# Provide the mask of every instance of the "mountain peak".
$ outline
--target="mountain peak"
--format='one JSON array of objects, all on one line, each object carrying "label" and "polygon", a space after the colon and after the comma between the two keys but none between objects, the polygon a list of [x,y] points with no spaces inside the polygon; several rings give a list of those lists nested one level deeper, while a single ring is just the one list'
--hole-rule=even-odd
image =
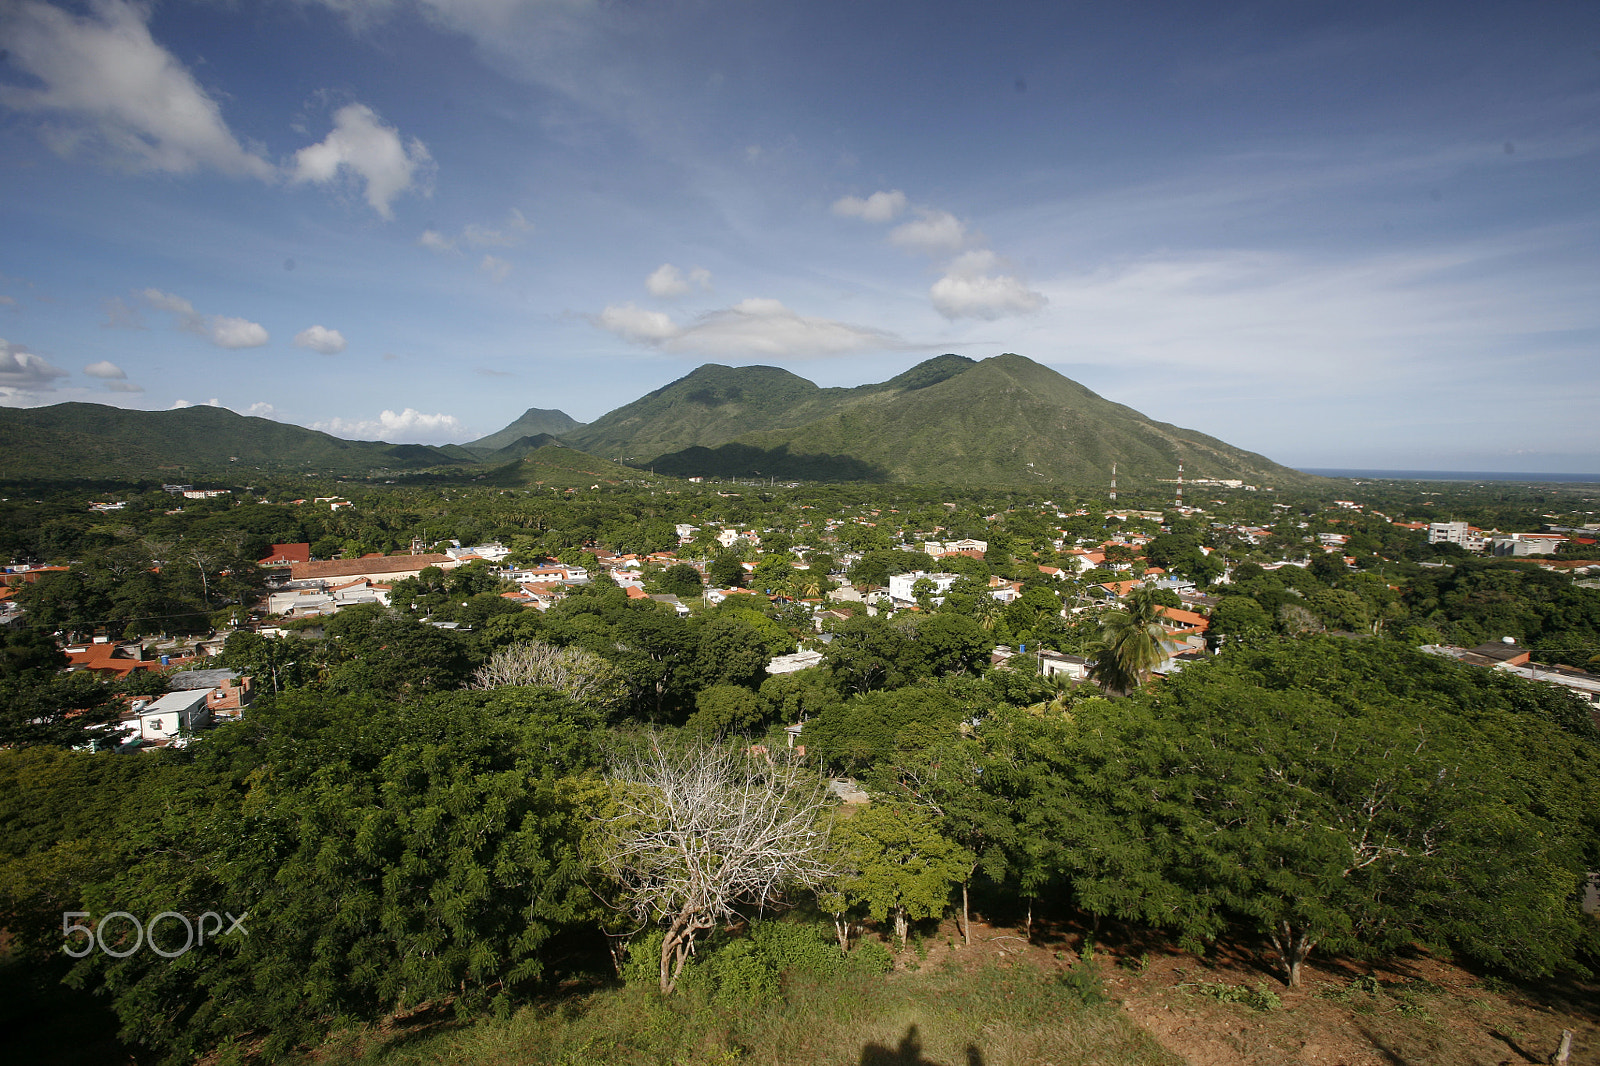
[{"label": "mountain peak", "polygon": [[502,430],[466,444],[469,449],[493,451],[509,446],[525,438],[546,435],[555,436],[566,433],[583,426],[560,410],[529,408],[517,419]]}]

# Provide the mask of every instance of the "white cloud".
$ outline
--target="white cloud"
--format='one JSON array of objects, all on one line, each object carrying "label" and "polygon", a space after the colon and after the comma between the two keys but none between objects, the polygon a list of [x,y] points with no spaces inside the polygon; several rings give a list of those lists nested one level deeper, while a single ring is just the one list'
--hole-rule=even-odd
[{"label": "white cloud", "polygon": [[906,195],[900,190],[874,192],[864,199],[852,196],[846,196],[834,202],[832,212],[839,217],[856,217],[868,222],[883,223],[891,221],[904,211],[907,205]]},{"label": "white cloud", "polygon": [[726,309],[710,312],[681,327],[665,314],[641,309],[630,304],[609,306],[592,320],[596,325],[632,343],[676,353],[723,357],[758,356],[783,358],[830,356],[877,350],[901,350],[913,347],[892,333],[827,319],[803,316],[774,299],[751,298]]},{"label": "white cloud", "polygon": [[263,326],[245,319],[228,316],[216,315],[211,318],[207,334],[213,343],[221,347],[231,349],[240,349],[264,346],[270,340],[270,336]]},{"label": "white cloud", "polygon": [[44,88],[0,87],[0,101],[13,109],[57,116],[61,123],[45,130],[46,139],[63,154],[83,147],[131,169],[185,174],[206,167],[226,174],[273,180],[274,168],[266,160],[242,147],[222,119],[220,108],[176,58],[153,40],[148,29],[149,7],[120,0],[96,0],[89,16],[79,17],[46,3],[26,2],[5,5],[0,24],[10,62],[40,80]]},{"label": "white cloud", "polygon": [[[182,399],[176,399],[168,410],[179,410],[197,406],[189,401]],[[218,398],[213,397],[198,405],[219,408],[224,407]]]},{"label": "white cloud", "polygon": [[710,271],[699,267],[691,269],[686,277],[680,269],[669,263],[661,265],[646,278],[645,287],[650,294],[659,298],[669,298],[685,295],[698,288],[703,291],[710,291],[712,276]]},{"label": "white cloud", "polygon": [[313,423],[311,428],[349,439],[379,439],[393,442],[434,443],[460,438],[466,434],[465,427],[455,416],[447,414],[426,414],[409,407],[400,412],[385,409],[375,420],[333,418]]},{"label": "white cloud", "polygon": [[314,325],[297,334],[292,342],[296,347],[305,348],[326,355],[333,355],[345,351],[348,342],[338,330],[328,329],[320,325]]},{"label": "white cloud", "polygon": [[365,200],[383,219],[393,218],[392,203],[397,196],[415,187],[426,196],[429,192],[434,161],[423,143],[414,137],[404,142],[396,128],[383,125],[375,112],[363,104],[349,104],[334,113],[334,128],[323,141],[300,150],[295,156],[291,179],[297,183],[310,182],[326,184],[337,180],[342,173],[365,183]]},{"label": "white cloud", "polygon": [[958,255],[947,268],[946,274],[932,285],[930,292],[935,309],[948,319],[973,318],[991,320],[1038,311],[1048,302],[1042,293],[1032,291],[1018,276],[998,272],[1001,265],[998,256],[986,249],[977,249]]},{"label": "white cloud", "polygon": [[0,294],[0,306],[14,307],[17,306],[17,300],[13,297],[9,295]]},{"label": "white cloud", "polygon": [[89,376],[102,379],[126,380],[126,373],[112,362],[103,360],[84,367],[83,373]]},{"label": "white cloud", "polygon": [[657,346],[679,335],[681,331],[666,313],[641,309],[630,303],[622,305],[609,305],[594,320],[596,325],[632,343],[650,346]]},{"label": "white cloud", "polygon": [[250,416],[271,419],[275,419],[277,415],[277,410],[271,403],[263,402],[254,402],[242,413]]},{"label": "white cloud", "polygon": [[0,339],[0,392],[10,395],[14,391],[39,392],[54,391],[54,380],[69,376],[69,372],[54,366],[42,358],[28,351],[25,346],[19,345]]},{"label": "white cloud", "polygon": [[261,325],[243,318],[221,315],[203,316],[184,298],[149,287],[139,294],[152,308],[173,313],[180,329],[205,337],[217,346],[230,349],[238,349],[264,346],[271,339],[268,331]]},{"label": "white cloud", "polygon": [[957,253],[967,244],[969,237],[966,224],[949,212],[920,206],[917,210],[919,217],[898,226],[889,233],[890,242],[902,248],[931,255],[943,255]]},{"label": "white cloud", "polygon": [[512,264],[507,261],[486,253],[479,265],[479,269],[497,283],[504,281],[512,269]]}]

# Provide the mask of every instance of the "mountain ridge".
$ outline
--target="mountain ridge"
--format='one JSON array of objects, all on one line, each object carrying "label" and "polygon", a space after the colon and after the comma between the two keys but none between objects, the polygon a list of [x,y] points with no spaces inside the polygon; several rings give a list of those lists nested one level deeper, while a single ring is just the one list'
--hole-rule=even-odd
[{"label": "mountain ridge", "polygon": [[[773,476],[790,478],[1017,486],[1105,484],[1115,463],[1124,482],[1175,478],[1181,461],[1186,476],[1284,484],[1306,484],[1316,479],[1204,433],[1151,419],[1132,407],[1108,400],[1050,368],[1011,352],[980,361],[949,354],[927,360],[885,382],[827,390],[780,368],[706,365],[562,438],[580,447],[598,444],[656,472],[680,476]],[[750,390],[769,385],[773,392],[752,396]]]},{"label": "mountain ridge", "polygon": [[159,472],[189,476],[244,468],[283,473],[356,474],[470,464],[455,447],[348,440],[317,431],[204,404],[168,411],[142,411],[82,402],[71,402],[36,408],[0,408],[0,477],[153,475]]}]

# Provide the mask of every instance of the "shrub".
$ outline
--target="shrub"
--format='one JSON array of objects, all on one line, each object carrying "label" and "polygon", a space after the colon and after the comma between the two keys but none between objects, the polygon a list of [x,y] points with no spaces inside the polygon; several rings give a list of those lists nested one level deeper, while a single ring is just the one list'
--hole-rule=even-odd
[{"label": "shrub", "polygon": [[824,978],[837,975],[846,968],[847,958],[839,949],[831,931],[815,924],[792,922],[770,921],[755,924],[751,932],[751,939],[762,957],[779,973],[791,972],[813,978]]},{"label": "shrub", "polygon": [[885,974],[893,969],[894,957],[888,948],[877,940],[864,940],[849,955],[849,968],[852,972],[869,976]]},{"label": "shrub", "polygon": [[1073,997],[1085,1006],[1092,1006],[1107,1001],[1099,965],[1091,949],[1082,954],[1072,967],[1062,973],[1060,980]]},{"label": "shrub", "polygon": [[777,998],[779,991],[778,971],[750,939],[741,938],[712,944],[685,972],[685,987],[705,990],[718,1005],[738,1007],[759,1005]]}]

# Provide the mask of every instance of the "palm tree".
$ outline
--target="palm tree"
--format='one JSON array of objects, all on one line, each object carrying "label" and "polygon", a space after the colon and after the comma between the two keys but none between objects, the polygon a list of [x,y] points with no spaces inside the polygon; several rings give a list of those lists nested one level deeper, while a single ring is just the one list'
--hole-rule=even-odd
[{"label": "palm tree", "polygon": [[976,595],[974,611],[976,619],[985,631],[992,631],[1002,612],[1002,605],[987,592],[986,588]]},{"label": "palm tree", "polygon": [[1056,673],[1045,682],[1050,694],[1046,699],[1027,707],[1028,712],[1041,716],[1049,714],[1065,714],[1070,718],[1069,710],[1074,701],[1074,686],[1070,677],[1063,673]]},{"label": "palm tree", "polygon": [[796,599],[808,599],[821,597],[821,579],[812,571],[795,570],[792,574],[789,581],[789,590]]},{"label": "palm tree", "polygon": [[1101,638],[1090,650],[1092,661],[1090,677],[1112,695],[1123,696],[1145,686],[1154,670],[1168,655],[1168,643],[1161,623],[1154,589],[1143,587],[1132,591],[1126,599],[1123,609],[1108,613],[1102,620]]}]

